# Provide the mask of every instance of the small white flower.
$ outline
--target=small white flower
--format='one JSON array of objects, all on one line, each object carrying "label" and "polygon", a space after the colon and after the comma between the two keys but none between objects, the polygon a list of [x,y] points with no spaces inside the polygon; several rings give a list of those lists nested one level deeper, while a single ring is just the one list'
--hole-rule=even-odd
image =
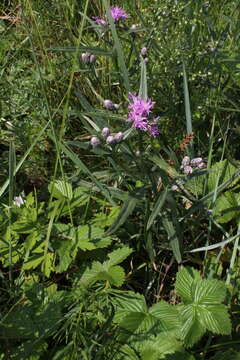
[{"label": "small white flower", "polygon": [[13,200],[14,205],[19,206],[17,207],[21,207],[21,205],[24,205],[25,201],[21,196],[21,195],[14,197],[14,202]]}]

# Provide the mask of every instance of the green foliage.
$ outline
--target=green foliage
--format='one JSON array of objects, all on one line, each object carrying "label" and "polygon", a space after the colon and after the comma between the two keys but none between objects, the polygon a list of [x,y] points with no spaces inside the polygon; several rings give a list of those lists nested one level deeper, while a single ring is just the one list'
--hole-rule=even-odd
[{"label": "green foliage", "polygon": [[219,334],[231,334],[231,324],[227,310],[227,307],[221,303],[226,298],[226,288],[224,284],[217,280],[213,279],[201,279],[196,271],[188,268],[184,268],[177,274],[176,283],[176,290],[178,295],[180,295],[183,301],[183,305],[179,305],[179,310],[182,324],[181,331],[182,337],[186,346],[189,347],[193,346],[202,336],[207,330]]},{"label": "green foliage", "polygon": [[[111,2],[107,0],[30,1],[4,0],[0,5],[0,59],[0,181],[0,289],[0,359],[111,360],[196,360],[239,359],[239,211],[240,207],[239,188],[239,94],[240,90],[239,43],[239,6],[236,1],[151,0]],[[129,91],[155,103],[149,114],[151,121],[159,123],[160,136],[152,137],[146,132],[134,128],[128,119]],[[184,156],[202,157],[202,163],[187,174],[182,164]],[[113,21],[109,6],[121,6],[130,15],[126,20]],[[123,139],[110,145],[102,131],[105,126],[112,136],[119,135]],[[95,15],[106,21],[106,25],[96,24]],[[95,147],[90,140],[94,135],[101,143]],[[105,107],[106,98],[115,105],[110,109]],[[144,46],[146,55],[140,51]]]}]

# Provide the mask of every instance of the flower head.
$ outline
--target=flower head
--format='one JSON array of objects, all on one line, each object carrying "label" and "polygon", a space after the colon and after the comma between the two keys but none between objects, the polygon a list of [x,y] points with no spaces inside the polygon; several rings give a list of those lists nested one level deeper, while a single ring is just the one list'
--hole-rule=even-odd
[{"label": "flower head", "polygon": [[156,124],[152,124],[148,126],[148,130],[149,134],[153,137],[157,137],[160,133],[160,132],[157,125]]},{"label": "flower head", "polygon": [[101,26],[105,27],[107,24],[105,20],[97,16],[98,17],[93,17],[93,19],[95,22],[97,24]]},{"label": "flower head", "polygon": [[118,7],[111,7],[110,10],[111,15],[114,20],[115,21],[117,22],[122,19],[124,20],[128,18],[129,16],[122,8]]},{"label": "flower head", "polygon": [[[150,99],[144,99],[134,94],[130,93],[129,98],[131,102],[129,105],[129,108],[128,121],[130,121],[135,128],[144,131],[148,131],[150,135],[154,137],[160,134],[157,125],[153,124],[149,124],[148,119],[148,117],[155,103]],[[158,118],[153,119],[154,123],[156,123],[158,119]]]},{"label": "flower head", "polygon": [[18,206],[19,207],[25,203],[25,201],[22,197],[21,195],[14,197],[14,202],[13,200],[14,205]]}]

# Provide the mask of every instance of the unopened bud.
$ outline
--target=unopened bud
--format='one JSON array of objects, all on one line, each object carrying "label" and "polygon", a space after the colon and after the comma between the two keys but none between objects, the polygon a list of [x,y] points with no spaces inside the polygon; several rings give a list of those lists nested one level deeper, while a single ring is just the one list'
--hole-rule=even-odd
[{"label": "unopened bud", "polygon": [[114,110],[115,108],[115,106],[112,101],[107,99],[108,100],[104,100],[103,104],[105,108],[107,108],[109,110]]},{"label": "unopened bud", "polygon": [[120,142],[123,138],[123,133],[122,132],[118,132],[114,137],[114,138],[116,142]]},{"label": "unopened bud", "polygon": [[140,52],[142,56],[145,56],[147,53],[147,49],[148,48],[144,47],[140,50],[142,51]]},{"label": "unopened bud", "polygon": [[91,56],[90,54],[89,63],[92,64],[96,62],[96,56],[92,54]]},{"label": "unopened bud", "polygon": [[110,133],[110,129],[106,127],[102,129],[102,135],[104,138],[108,137]]},{"label": "unopened bud", "polygon": [[106,142],[109,146],[110,145],[114,143],[115,143],[115,139],[114,136],[111,135],[107,137]]},{"label": "unopened bud", "polygon": [[100,140],[97,138],[99,137],[93,136],[90,141],[91,144],[93,148],[98,147],[96,146],[100,145]]},{"label": "unopened bud", "polygon": [[91,54],[87,52],[88,53],[82,53],[81,57],[82,61],[84,64],[88,64],[89,63]]}]

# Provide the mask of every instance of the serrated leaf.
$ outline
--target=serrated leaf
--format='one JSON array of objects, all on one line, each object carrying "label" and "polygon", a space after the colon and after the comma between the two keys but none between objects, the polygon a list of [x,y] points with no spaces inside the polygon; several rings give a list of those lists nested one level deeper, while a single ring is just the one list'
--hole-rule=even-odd
[{"label": "serrated leaf", "polygon": [[229,315],[226,306],[222,304],[217,304],[219,305],[212,305],[204,306],[201,311],[199,315],[199,319],[201,322],[203,326],[204,326],[210,331],[217,334],[228,335],[231,333],[231,323]]},{"label": "serrated leaf", "polygon": [[126,259],[133,251],[133,250],[126,246],[125,246],[116,250],[115,250],[108,255],[109,260],[108,263],[110,266],[119,264],[120,263]]},{"label": "serrated leaf", "polygon": [[110,279],[110,283],[118,287],[122,285],[124,283],[125,279],[125,273],[122,267],[117,265],[118,266],[114,266],[110,267],[108,272],[110,275],[112,279],[111,281]]},{"label": "serrated leaf", "polygon": [[161,331],[166,331],[173,330],[173,328],[176,332],[180,326],[180,322],[178,316],[178,311],[175,306],[171,305],[164,301],[160,301],[152,306],[149,310],[149,313],[157,319],[158,319],[160,325]]},{"label": "serrated leaf", "polygon": [[187,347],[191,347],[202,337],[206,330],[206,329],[201,323],[199,320],[197,311],[196,307],[191,304],[190,304],[183,307],[181,313],[182,324],[181,331],[182,337],[186,346]]},{"label": "serrated leaf", "polygon": [[203,279],[195,281],[194,282],[192,288],[192,294],[194,302],[201,304],[206,306],[210,304],[212,305],[221,303],[225,298],[226,294],[226,287],[224,283],[218,280],[212,279]]},{"label": "serrated leaf", "polygon": [[73,195],[72,187],[71,184],[65,181],[61,180],[56,180],[49,185],[49,191],[52,195],[54,197],[58,199],[65,198],[71,200]]},{"label": "serrated leaf", "polygon": [[[143,360],[157,360],[165,358],[166,355],[176,353],[174,352],[183,350],[182,344],[180,340],[176,338],[175,333],[174,331],[166,331],[153,338],[149,341],[145,341],[143,344],[142,348],[140,351]],[[151,354],[151,357],[148,357],[148,354]]]},{"label": "serrated leaf", "polygon": [[202,280],[201,279],[199,272],[194,269],[189,267],[185,267],[178,272],[176,278],[175,288],[177,293],[181,298],[182,296],[183,301],[190,302],[192,301],[192,291],[191,287],[194,280],[194,279],[198,280]]}]

